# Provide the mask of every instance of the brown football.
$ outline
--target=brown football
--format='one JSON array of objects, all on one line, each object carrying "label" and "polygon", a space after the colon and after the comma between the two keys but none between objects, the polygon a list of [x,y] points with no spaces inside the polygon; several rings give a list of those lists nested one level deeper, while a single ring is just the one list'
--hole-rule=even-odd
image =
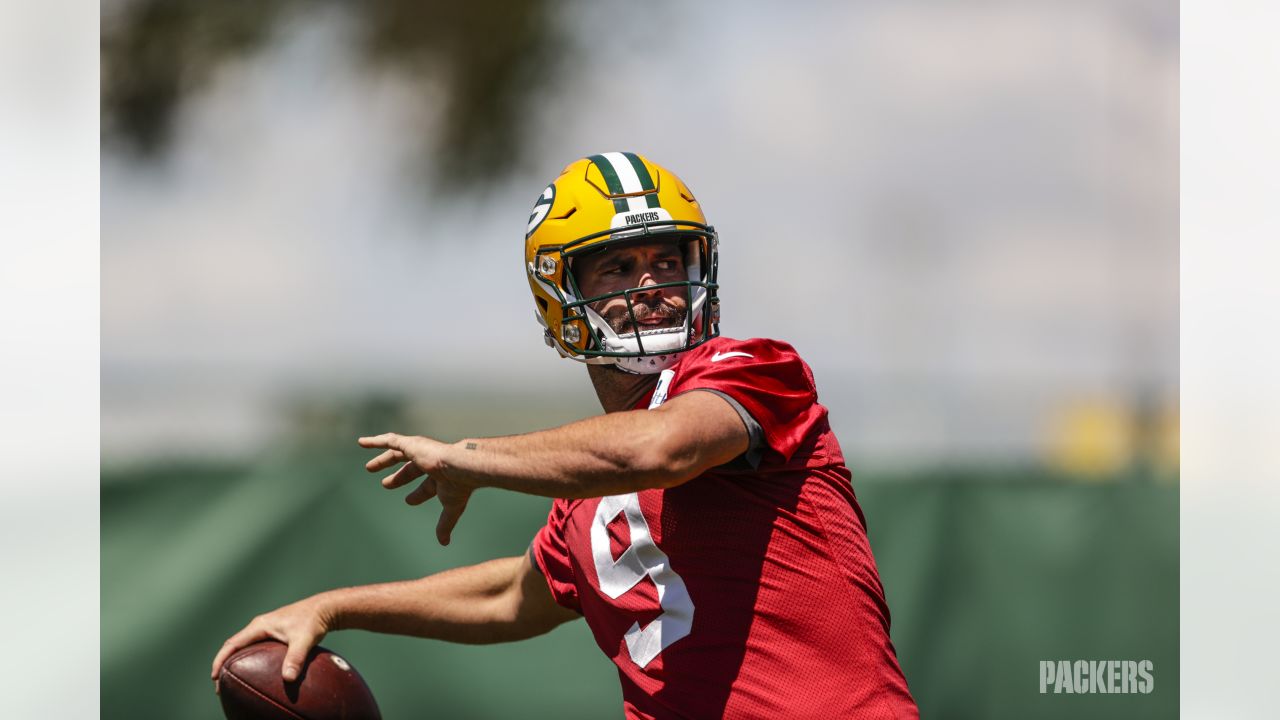
[{"label": "brown football", "polygon": [[218,691],[224,714],[230,720],[381,720],[381,716],[371,691],[354,667],[342,657],[319,645],[310,652],[297,682],[285,683],[281,675],[286,645],[270,640],[256,643],[238,651],[225,662],[218,679]]}]

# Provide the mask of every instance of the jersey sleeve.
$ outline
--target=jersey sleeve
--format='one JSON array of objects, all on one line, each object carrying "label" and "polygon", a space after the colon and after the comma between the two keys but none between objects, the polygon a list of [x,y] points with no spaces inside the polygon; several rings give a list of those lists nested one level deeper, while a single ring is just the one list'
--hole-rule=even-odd
[{"label": "jersey sleeve", "polygon": [[712,348],[700,354],[695,361],[682,368],[675,394],[701,389],[715,391],[731,398],[741,405],[759,425],[766,445],[788,460],[825,418],[826,411],[817,401],[816,389],[809,368],[789,344],[773,340],[756,339],[715,343]]},{"label": "jersey sleeve", "polygon": [[533,563],[543,575],[557,604],[582,613],[579,600],[572,563],[565,538],[565,525],[568,515],[568,508],[565,500],[555,499],[553,503],[547,522],[536,534],[530,548],[530,553]]}]

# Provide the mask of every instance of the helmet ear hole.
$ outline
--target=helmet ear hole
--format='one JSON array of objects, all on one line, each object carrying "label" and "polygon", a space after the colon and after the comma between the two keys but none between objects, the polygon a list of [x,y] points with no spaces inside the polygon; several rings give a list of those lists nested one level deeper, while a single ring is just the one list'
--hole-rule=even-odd
[{"label": "helmet ear hole", "polygon": [[541,297],[535,296],[535,299],[541,310],[544,314],[548,311],[549,307],[549,303],[546,299]]}]

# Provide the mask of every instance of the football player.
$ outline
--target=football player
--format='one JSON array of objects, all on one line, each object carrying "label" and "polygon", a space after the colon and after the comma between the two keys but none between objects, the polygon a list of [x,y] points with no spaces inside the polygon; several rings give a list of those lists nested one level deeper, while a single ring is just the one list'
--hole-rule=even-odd
[{"label": "football player", "polygon": [[406,501],[441,503],[436,537],[446,545],[475,488],[493,487],[554,498],[548,519],[525,554],[405,582],[330,591],[259,617],[227,641],[213,661],[213,677],[231,652],[269,636],[289,644],[283,674],[292,680],[308,650],[332,629],[355,628],[471,643],[509,641],[530,637],[584,617],[602,651],[618,667],[627,718],[798,717],[918,718],[889,636],[889,613],[850,475],[805,361],[784,341],[721,337],[717,277],[718,237],[692,192],[675,174],[638,154],[612,151],[571,163],[539,196],[528,222],[524,261],[544,341],[562,356],[584,363],[605,414],[553,429],[512,437],[472,438],[453,443],[391,433],[359,439],[361,446],[383,450],[365,466],[373,473],[396,468],[381,483],[392,489],[420,480]]}]

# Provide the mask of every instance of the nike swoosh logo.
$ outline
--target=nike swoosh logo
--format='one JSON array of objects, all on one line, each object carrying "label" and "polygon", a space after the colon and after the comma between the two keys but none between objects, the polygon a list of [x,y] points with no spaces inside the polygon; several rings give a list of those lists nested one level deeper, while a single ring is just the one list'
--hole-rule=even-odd
[{"label": "nike swoosh logo", "polygon": [[743,357],[754,358],[751,354],[739,351],[733,351],[725,353],[716,352],[711,359],[711,362],[717,362],[724,359],[734,357]]}]

